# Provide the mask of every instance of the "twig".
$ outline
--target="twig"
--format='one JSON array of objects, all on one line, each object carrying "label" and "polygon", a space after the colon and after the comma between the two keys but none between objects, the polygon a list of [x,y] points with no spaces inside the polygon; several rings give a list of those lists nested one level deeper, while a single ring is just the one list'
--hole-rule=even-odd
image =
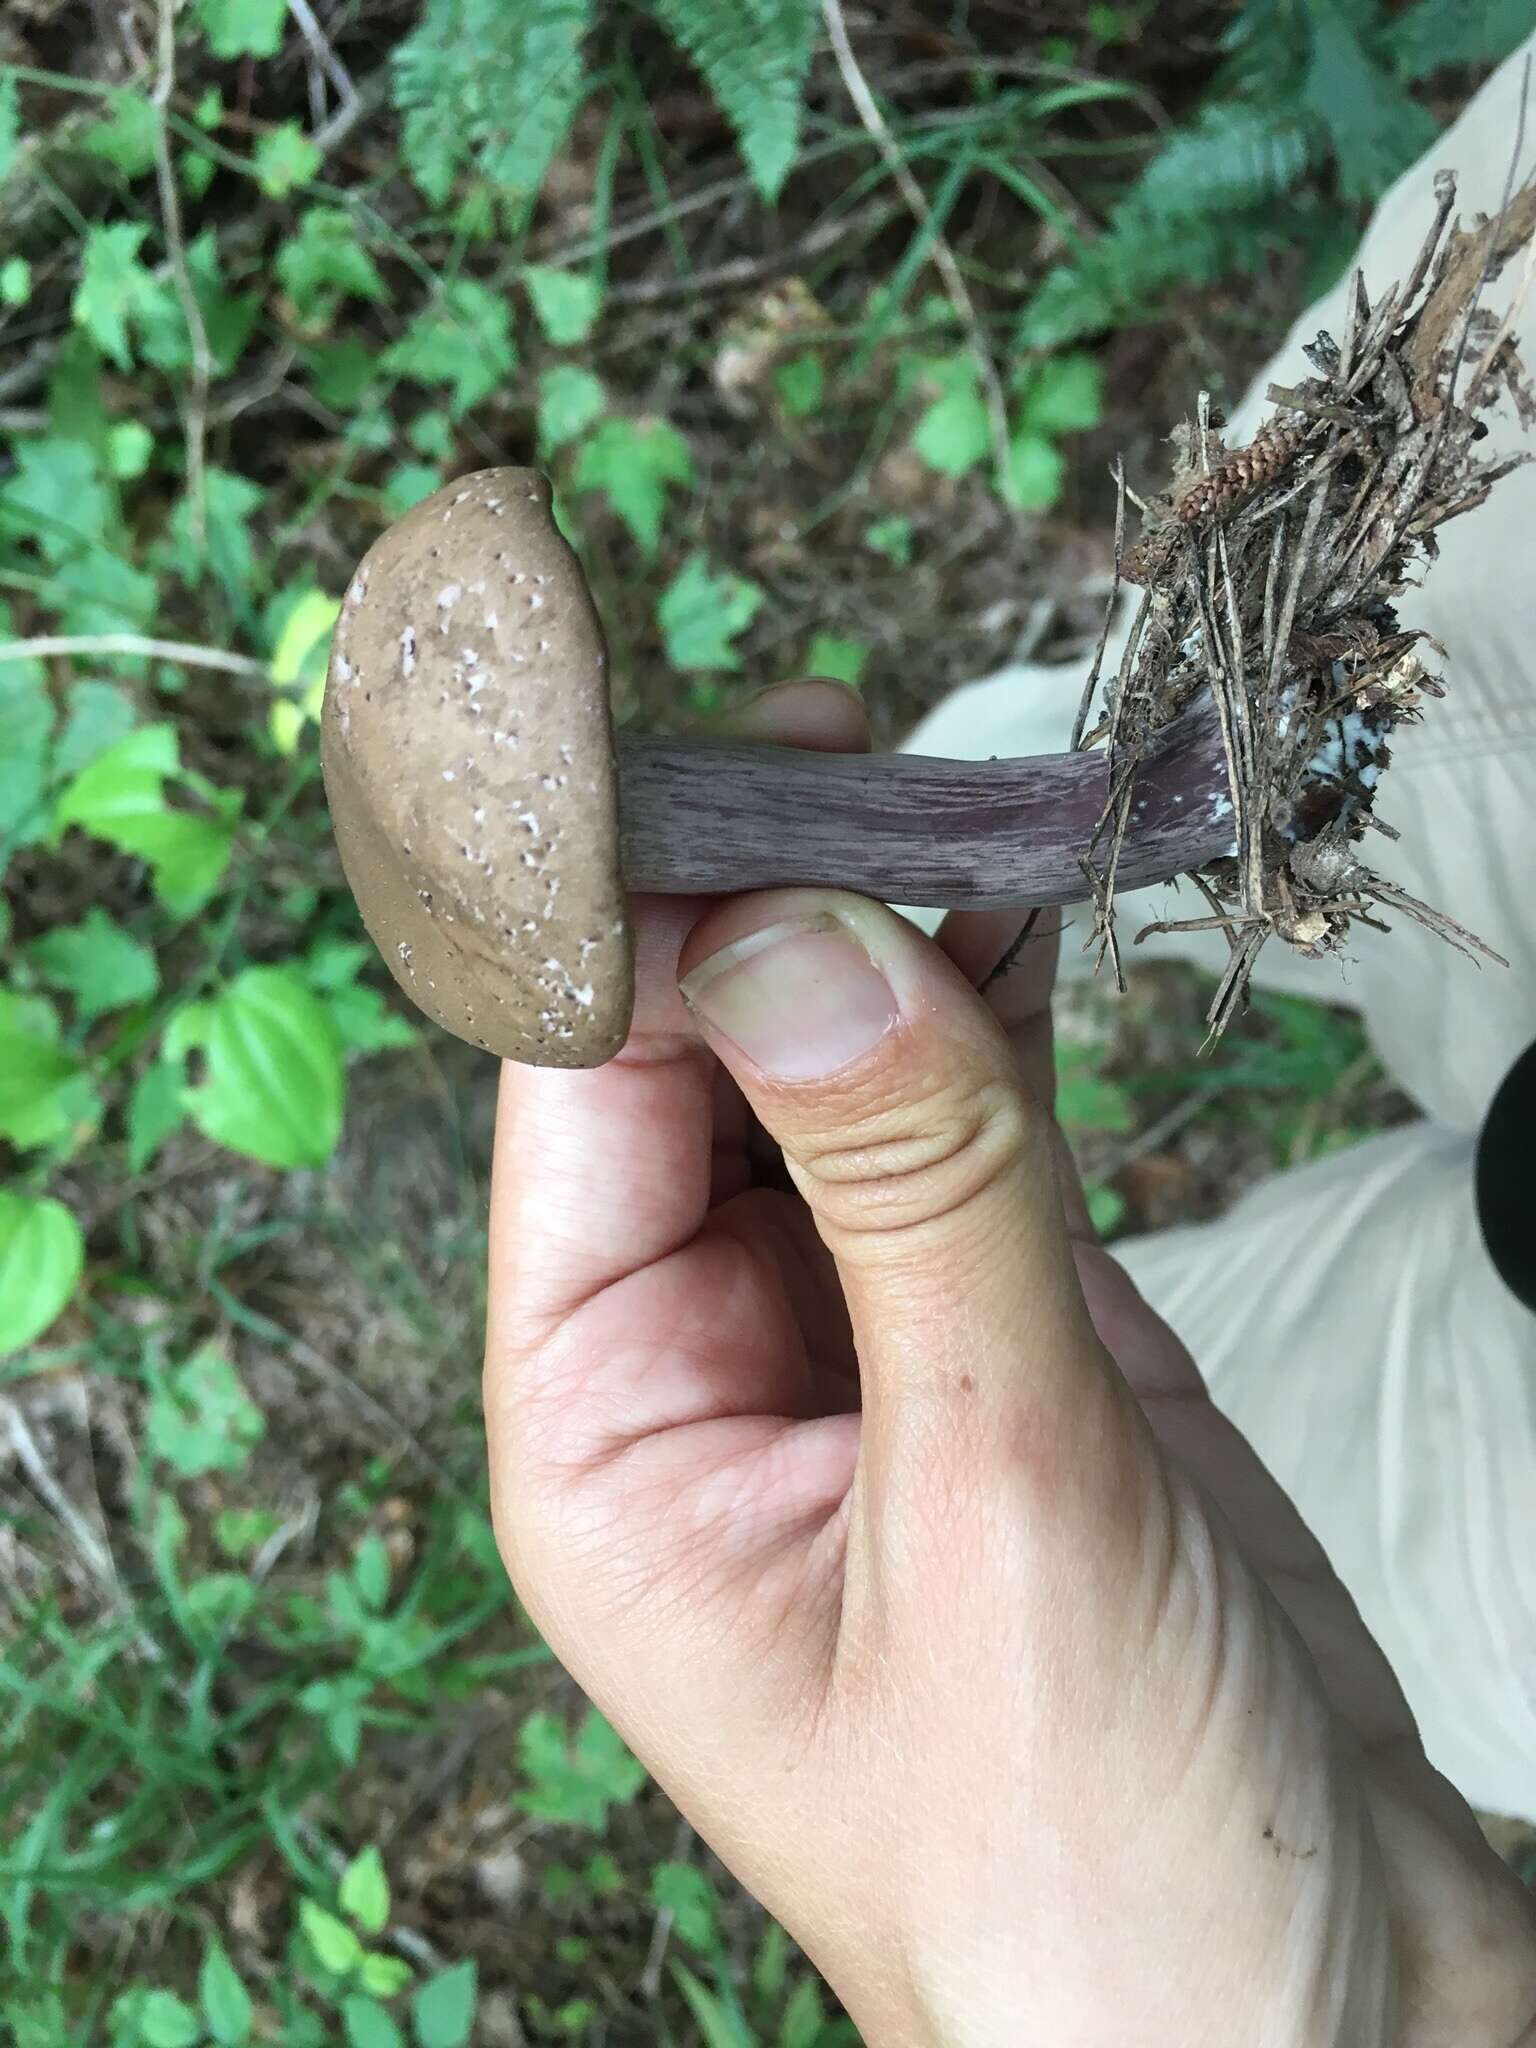
[{"label": "twig", "polygon": [[1010,468],[1007,411],[1001,382],[972,299],[952,249],[934,223],[926,196],[899,150],[853,52],[840,0],[822,0],[823,14],[839,71],[864,127],[875,142],[912,215],[923,230],[931,232],[931,259],[975,355],[986,403],[998,484],[1004,486]]},{"label": "twig", "polygon": [[670,272],[611,284],[605,296],[609,304],[646,304],[754,282],[793,269],[806,260],[836,247],[857,229],[872,234],[902,208],[896,203],[870,205],[852,214],[841,214],[819,224],[794,244],[750,256],[741,256],[684,276]]},{"label": "twig", "polygon": [[158,73],[151,99],[154,116],[154,155],[162,224],[176,293],[188,330],[191,349],[190,379],[183,411],[186,487],[194,546],[200,555],[205,551],[207,520],[205,480],[205,451],[208,395],[214,367],[205,324],[189,272],[182,228],[179,197],[170,150],[167,110],[175,85],[175,0],[158,0]]},{"label": "twig", "polygon": [[[337,95],[340,109],[350,107],[357,97],[356,87],[321,28],[308,0],[288,0],[288,11],[296,23],[316,63],[329,80]],[[321,125],[323,107],[312,104],[312,122],[317,130]]]},{"label": "twig", "polygon": [[0,662],[58,657],[127,656],[168,661],[271,681],[270,665],[262,661],[222,650],[127,633],[54,635],[0,642]]}]

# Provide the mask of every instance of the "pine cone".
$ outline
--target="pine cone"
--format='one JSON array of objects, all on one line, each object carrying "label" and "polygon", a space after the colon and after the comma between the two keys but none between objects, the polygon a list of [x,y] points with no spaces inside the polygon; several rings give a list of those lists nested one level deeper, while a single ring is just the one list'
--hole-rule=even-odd
[{"label": "pine cone", "polygon": [[1181,524],[1194,524],[1211,515],[1225,512],[1242,498],[1271,481],[1285,468],[1303,441],[1304,427],[1273,423],[1263,429],[1249,446],[1230,452],[1209,475],[1198,478],[1180,499],[1174,515]]}]

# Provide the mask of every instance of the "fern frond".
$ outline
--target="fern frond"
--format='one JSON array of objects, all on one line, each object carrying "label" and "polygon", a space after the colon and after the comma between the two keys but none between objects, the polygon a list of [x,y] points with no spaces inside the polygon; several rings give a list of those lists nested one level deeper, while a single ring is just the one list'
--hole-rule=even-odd
[{"label": "fern frond", "polygon": [[1529,0],[1466,0],[1421,0],[1387,30],[1387,46],[1401,77],[1414,81],[1449,67],[1479,67],[1499,63],[1536,29],[1536,7]]},{"label": "fern frond", "polygon": [[1194,125],[1171,136],[1145,170],[1133,192],[1136,199],[1164,218],[1175,220],[1228,207],[1243,208],[1288,189],[1306,166],[1309,152],[1307,131],[1301,122],[1252,105],[1240,103],[1207,107]]},{"label": "fern frond", "polygon": [[649,0],[654,15],[703,76],[736,132],[754,184],[766,200],[776,198],[795,156],[804,104],[804,84],[820,13],[815,0]]},{"label": "fern frond", "polygon": [[564,140],[585,85],[581,45],[590,21],[591,0],[428,0],[421,24],[394,52],[393,98],[403,116],[402,149],[407,169],[430,200],[443,204],[460,169],[468,165],[509,193],[527,199],[537,191],[553,155]]},{"label": "fern frond", "polygon": [[1313,12],[1311,57],[1301,97],[1303,106],[1323,125],[1336,160],[1340,191],[1349,200],[1372,201],[1432,144],[1439,125],[1374,58],[1339,10],[1318,8]]}]

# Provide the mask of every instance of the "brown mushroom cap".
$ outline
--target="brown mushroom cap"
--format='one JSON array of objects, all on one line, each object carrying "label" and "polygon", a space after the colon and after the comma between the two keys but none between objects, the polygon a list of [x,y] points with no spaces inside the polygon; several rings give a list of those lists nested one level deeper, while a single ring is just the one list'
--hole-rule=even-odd
[{"label": "brown mushroom cap", "polygon": [[634,998],[633,953],[621,880],[617,784],[604,643],[579,564],[554,524],[548,481],[536,471],[503,467],[463,476],[411,510],[376,541],[354,575],[333,640],[322,724],[323,771],[340,857],[368,930],[394,977],[419,1008],[458,1037],[506,1059],[564,1068],[600,1065],[624,1045]]}]

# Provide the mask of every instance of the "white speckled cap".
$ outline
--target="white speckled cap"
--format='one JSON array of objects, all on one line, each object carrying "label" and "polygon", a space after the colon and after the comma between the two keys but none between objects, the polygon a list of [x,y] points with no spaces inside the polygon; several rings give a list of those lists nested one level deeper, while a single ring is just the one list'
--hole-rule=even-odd
[{"label": "white speckled cap", "polygon": [[546,1066],[592,1067],[615,1055],[627,1037],[633,1002],[633,957],[620,870],[617,785],[604,642],[579,563],[553,522],[548,481],[534,470],[500,468],[467,475],[425,500],[379,537],[355,573],[334,635],[322,725],[323,772],[342,863],[370,934],[400,986],[425,1013],[459,1037],[500,1057]]}]

